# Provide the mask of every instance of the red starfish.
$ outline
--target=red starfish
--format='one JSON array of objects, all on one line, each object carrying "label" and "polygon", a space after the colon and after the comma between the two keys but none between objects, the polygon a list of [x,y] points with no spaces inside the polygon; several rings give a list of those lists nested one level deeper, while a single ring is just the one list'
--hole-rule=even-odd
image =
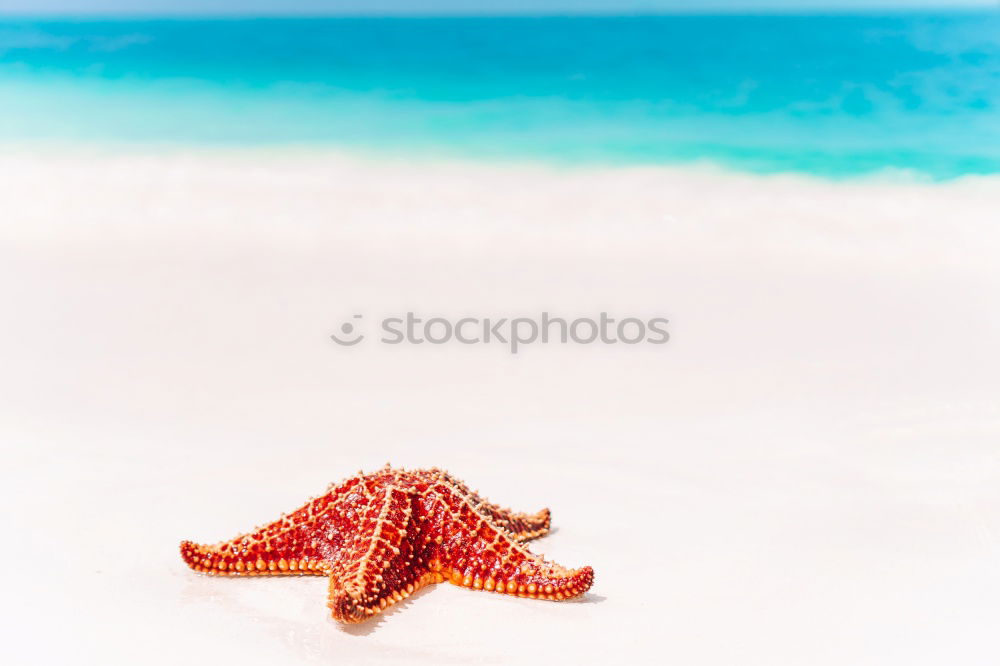
[{"label": "red starfish", "polygon": [[344,622],[361,622],[430,583],[449,581],[456,585],[531,598],[561,600],[577,596],[589,590],[594,576],[591,567],[569,570],[530,553],[521,543],[547,534],[551,520],[547,508],[533,515],[516,513],[487,502],[450,475],[437,469],[408,471],[387,468],[373,474],[353,476],[294,512],[252,532],[212,546],[181,542],[182,559],[194,570],[210,574],[236,576],[279,575],[329,575],[329,606],[335,619]]}]

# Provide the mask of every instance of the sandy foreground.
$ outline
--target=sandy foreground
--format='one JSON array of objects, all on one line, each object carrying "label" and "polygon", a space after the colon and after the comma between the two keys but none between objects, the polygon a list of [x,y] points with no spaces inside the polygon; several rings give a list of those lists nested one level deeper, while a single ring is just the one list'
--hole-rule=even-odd
[{"label": "sandy foreground", "polygon": [[[1000,227],[1000,180],[976,178],[938,186],[878,180],[837,184],[790,177],[738,176],[701,168],[568,169],[434,162],[373,161],[307,151],[129,152],[12,149],[0,154],[0,434],[7,559],[0,653],[11,663],[608,663],[609,659],[693,665],[997,664],[1000,611]],[[179,540],[220,541],[293,509],[334,480],[387,463],[445,467],[496,501],[525,511],[550,506],[556,531],[532,548],[567,566],[593,565],[596,584],[583,600],[552,604],[436,585],[359,628],[343,628],[328,618],[325,579],[218,579],[193,574],[179,561]],[[374,339],[379,318],[406,312],[445,317],[629,316],[669,318],[668,345],[526,345],[516,356],[500,345],[384,345]],[[370,336],[355,347],[339,347],[327,336],[353,320]]]}]

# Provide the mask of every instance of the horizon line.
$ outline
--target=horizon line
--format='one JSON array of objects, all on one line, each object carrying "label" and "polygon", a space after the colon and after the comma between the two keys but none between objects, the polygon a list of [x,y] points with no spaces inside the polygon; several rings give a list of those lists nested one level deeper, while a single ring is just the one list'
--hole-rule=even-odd
[{"label": "horizon line", "polygon": [[782,7],[691,9],[682,8],[657,10],[620,11],[615,9],[583,11],[514,11],[464,12],[438,11],[376,13],[360,11],[320,12],[287,12],[283,11],[247,12],[161,12],[157,11],[107,12],[59,11],[0,11],[0,19],[13,18],[132,19],[162,20],[277,19],[394,18],[555,18],[619,17],[722,16],[758,16],[762,15],[795,16],[896,14],[990,13],[1000,10],[1000,0],[994,4],[988,5],[967,4],[958,6],[952,4],[909,6],[889,5],[870,7],[809,7],[787,8]]}]

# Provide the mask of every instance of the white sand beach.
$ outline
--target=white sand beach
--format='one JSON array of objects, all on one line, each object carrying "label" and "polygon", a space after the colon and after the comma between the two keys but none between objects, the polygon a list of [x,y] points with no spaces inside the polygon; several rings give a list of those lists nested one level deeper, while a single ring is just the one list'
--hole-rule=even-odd
[{"label": "white sand beach", "polygon": [[[1000,562],[1000,179],[983,177],[930,185],[900,176],[835,183],[797,177],[736,175],[707,168],[579,168],[366,159],[313,150],[92,150],[52,147],[44,151],[9,147],[0,154],[0,430],[7,580],[0,648],[4,663],[264,664],[647,663],[698,665],[997,664]],[[219,579],[191,573],[177,554],[179,541],[217,542],[277,517],[345,476],[386,464],[445,467],[496,502],[523,510],[552,509],[554,531],[531,548],[567,566],[593,565],[596,584],[581,600],[553,604],[435,585],[366,624],[345,628],[328,617],[325,579]],[[597,316],[667,317],[671,339],[666,345],[527,345],[516,355],[497,345],[334,345],[328,336],[356,313],[367,323],[407,310],[442,317]]]}]

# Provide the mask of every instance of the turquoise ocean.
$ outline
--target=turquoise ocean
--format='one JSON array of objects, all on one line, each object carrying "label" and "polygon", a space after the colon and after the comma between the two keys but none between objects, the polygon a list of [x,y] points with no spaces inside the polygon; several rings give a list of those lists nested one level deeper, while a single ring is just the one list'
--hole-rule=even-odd
[{"label": "turquoise ocean", "polygon": [[1000,10],[975,13],[818,15],[443,18],[73,19],[0,18],[0,144],[89,144],[329,147],[348,151],[582,164],[686,164],[700,161],[756,173],[797,172],[838,179],[894,171],[934,180],[1000,172]]}]

